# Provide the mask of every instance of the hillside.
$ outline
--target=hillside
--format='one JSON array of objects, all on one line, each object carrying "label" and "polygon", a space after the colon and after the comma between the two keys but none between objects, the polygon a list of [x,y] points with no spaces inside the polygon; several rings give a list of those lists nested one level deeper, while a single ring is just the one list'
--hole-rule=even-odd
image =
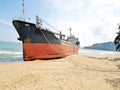
[{"label": "hillside", "polygon": [[102,50],[111,51],[115,51],[115,47],[116,48],[114,43],[112,42],[106,42],[104,43],[100,43],[94,44],[91,46],[87,46],[83,48],[87,49],[91,49]]}]

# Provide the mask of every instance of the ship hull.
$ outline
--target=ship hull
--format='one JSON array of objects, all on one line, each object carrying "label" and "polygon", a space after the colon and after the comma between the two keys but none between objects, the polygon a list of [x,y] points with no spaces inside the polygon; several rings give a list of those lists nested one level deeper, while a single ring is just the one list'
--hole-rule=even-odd
[{"label": "ship hull", "polygon": [[28,43],[30,44],[26,43],[23,43],[23,56],[25,61],[33,60],[38,59],[49,59],[60,58],[65,57],[69,55],[74,54],[78,52],[78,48],[74,46],[68,45],[54,44],[46,44],[42,43],[44,44],[40,43],[42,44],[36,43],[32,44]]},{"label": "ship hull", "polygon": [[61,38],[56,37],[54,33],[46,29],[41,28],[37,28],[35,24],[23,21],[17,20],[13,20],[13,24],[16,29],[17,33],[18,31],[19,36],[18,40],[22,41],[23,47],[23,57],[24,61],[29,61],[37,59],[49,59],[60,58],[73,54],[78,53],[79,45],[77,44],[73,44],[69,42],[68,41],[63,39],[60,37]]}]

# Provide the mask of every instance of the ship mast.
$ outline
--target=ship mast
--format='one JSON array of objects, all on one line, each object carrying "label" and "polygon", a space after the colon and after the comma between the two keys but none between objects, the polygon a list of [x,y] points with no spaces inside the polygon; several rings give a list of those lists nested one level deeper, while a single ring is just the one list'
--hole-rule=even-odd
[{"label": "ship mast", "polygon": [[25,22],[25,13],[24,4],[24,0],[22,0],[22,9],[23,19]]},{"label": "ship mast", "polygon": [[70,32],[70,36],[72,36],[71,31],[72,30],[70,26],[70,30],[69,28]]}]

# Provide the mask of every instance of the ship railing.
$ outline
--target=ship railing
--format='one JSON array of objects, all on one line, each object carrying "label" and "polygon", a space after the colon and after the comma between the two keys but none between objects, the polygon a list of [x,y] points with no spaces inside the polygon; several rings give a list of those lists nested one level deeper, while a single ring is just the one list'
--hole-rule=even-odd
[{"label": "ship railing", "polygon": [[61,40],[63,45],[70,45],[78,47],[77,45],[67,41],[63,40]]}]

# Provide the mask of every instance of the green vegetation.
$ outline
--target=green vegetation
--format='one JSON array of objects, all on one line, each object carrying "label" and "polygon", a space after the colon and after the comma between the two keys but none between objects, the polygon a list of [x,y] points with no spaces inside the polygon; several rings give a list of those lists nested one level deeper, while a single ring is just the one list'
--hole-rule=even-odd
[{"label": "green vegetation", "polygon": [[[116,51],[120,51],[120,30],[118,33],[117,31],[117,36],[115,38],[114,42],[116,46]],[[120,29],[120,24],[118,29],[119,31]]]}]

